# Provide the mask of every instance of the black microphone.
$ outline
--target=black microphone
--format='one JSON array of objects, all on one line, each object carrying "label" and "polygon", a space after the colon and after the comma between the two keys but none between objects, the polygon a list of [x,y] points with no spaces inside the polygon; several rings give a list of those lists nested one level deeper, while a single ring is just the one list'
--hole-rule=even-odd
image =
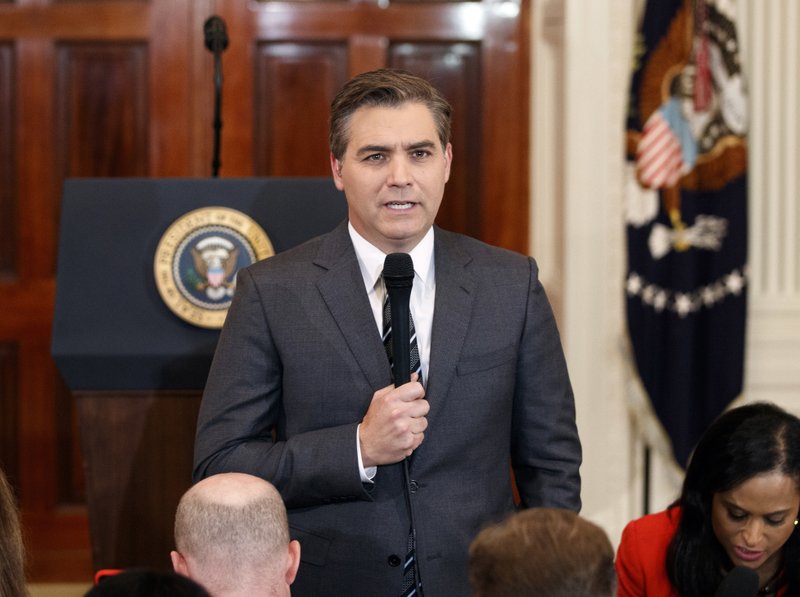
[{"label": "black microphone", "polygon": [[393,253],[387,255],[384,262],[383,277],[389,299],[391,311],[392,339],[392,359],[395,387],[400,386],[410,381],[410,355],[409,304],[414,275],[413,262],[409,254],[405,253]]},{"label": "black microphone", "polygon": [[759,589],[759,578],[757,573],[752,569],[741,566],[736,566],[724,577],[713,597],[756,597]]},{"label": "black microphone", "polygon": [[213,52],[220,52],[225,50],[228,46],[229,41],[224,20],[220,16],[213,15],[205,21],[204,25],[205,45],[207,49]]},{"label": "black microphone", "polygon": [[[391,309],[392,341],[392,359],[395,388],[410,381],[410,317],[409,304],[414,275],[413,260],[408,253],[393,253],[387,255],[384,262],[383,277]],[[405,484],[405,497],[410,520],[410,530],[411,544],[416,552],[416,531],[414,505],[411,496],[411,480],[409,458],[404,458],[403,469]],[[422,584],[418,562],[419,553],[414,559],[414,576],[416,587],[415,597],[423,597]]]}]

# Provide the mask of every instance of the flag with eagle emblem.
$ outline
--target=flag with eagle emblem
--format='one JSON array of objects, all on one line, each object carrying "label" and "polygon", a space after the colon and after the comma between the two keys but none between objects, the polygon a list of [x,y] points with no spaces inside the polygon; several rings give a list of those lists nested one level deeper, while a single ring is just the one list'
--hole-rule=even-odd
[{"label": "flag with eagle emblem", "polygon": [[626,134],[629,175],[626,203],[628,266],[626,281],[627,322],[636,370],[653,411],[670,440],[673,457],[680,466],[685,466],[691,451],[711,421],[741,394],[743,377],[747,271],[746,92],[735,25],[735,3],[730,0],[647,0],[637,38]]}]

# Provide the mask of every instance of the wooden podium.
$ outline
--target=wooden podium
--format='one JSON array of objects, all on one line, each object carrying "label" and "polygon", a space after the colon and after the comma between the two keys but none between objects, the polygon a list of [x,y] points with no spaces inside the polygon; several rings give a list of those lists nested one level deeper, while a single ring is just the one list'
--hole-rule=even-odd
[{"label": "wooden podium", "polygon": [[154,273],[154,257],[162,236],[173,223],[194,210],[206,207],[224,207],[244,213],[260,225],[277,253],[330,230],[346,217],[346,202],[329,178],[267,178],[259,179],[76,179],[65,181],[61,212],[56,301],[51,352],[58,368],[76,400],[85,476],[94,569],[142,566],[170,569],[169,551],[173,548],[173,520],[179,497],[190,486],[196,418],[219,330],[200,327],[177,316],[160,296]]}]

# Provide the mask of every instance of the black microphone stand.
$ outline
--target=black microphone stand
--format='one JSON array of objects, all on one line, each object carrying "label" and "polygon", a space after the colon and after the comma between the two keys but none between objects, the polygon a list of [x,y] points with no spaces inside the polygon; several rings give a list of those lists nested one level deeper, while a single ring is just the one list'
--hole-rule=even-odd
[{"label": "black microphone stand", "polygon": [[208,18],[204,23],[205,45],[214,55],[214,82],[215,92],[213,125],[214,129],[214,140],[212,164],[212,176],[217,177],[221,163],[220,158],[220,134],[222,126],[221,110],[223,77],[222,72],[221,55],[228,45],[228,38],[224,21],[219,17],[215,15]]}]

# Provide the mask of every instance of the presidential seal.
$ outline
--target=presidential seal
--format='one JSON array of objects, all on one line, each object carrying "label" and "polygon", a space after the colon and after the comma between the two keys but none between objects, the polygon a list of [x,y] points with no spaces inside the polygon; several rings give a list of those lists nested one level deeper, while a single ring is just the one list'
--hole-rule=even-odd
[{"label": "presidential seal", "polygon": [[160,296],[170,310],[180,318],[199,327],[217,329],[222,327],[235,290],[237,270],[274,254],[274,249],[268,236],[254,220],[242,212],[224,207],[207,207],[188,212],[170,225],[161,238],[155,253],[154,266],[155,280]]}]

